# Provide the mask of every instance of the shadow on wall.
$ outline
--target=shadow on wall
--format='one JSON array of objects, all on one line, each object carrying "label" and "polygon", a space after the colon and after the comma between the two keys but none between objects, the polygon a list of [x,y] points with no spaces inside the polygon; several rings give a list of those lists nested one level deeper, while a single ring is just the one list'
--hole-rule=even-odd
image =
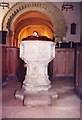
[{"label": "shadow on wall", "polygon": [[24,79],[25,79],[26,71],[26,67],[24,67],[25,62],[21,59],[19,57],[19,61],[16,74],[17,74],[17,78],[19,82],[23,83]]}]

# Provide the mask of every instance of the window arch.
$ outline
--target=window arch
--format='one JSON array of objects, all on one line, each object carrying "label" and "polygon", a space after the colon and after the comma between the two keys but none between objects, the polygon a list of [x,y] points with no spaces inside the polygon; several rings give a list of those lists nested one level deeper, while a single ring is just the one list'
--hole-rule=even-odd
[{"label": "window arch", "polygon": [[76,25],[77,24],[73,23],[71,25],[71,34],[74,35],[76,34]]}]

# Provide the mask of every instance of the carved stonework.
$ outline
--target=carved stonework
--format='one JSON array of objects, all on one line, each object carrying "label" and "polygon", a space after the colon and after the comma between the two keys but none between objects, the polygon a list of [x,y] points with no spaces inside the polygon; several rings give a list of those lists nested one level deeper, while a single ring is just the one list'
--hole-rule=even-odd
[{"label": "carved stonework", "polygon": [[55,43],[54,43],[50,41],[22,41],[20,44],[20,56],[22,59],[23,60],[28,64],[27,71],[28,71],[26,77],[25,76],[25,81],[23,83],[23,88],[27,91],[39,91],[43,90],[43,91],[47,90],[51,87],[49,79],[48,80],[47,69],[48,64],[55,56]]},{"label": "carved stonework", "polygon": [[22,88],[20,88],[20,89],[16,91],[15,96],[17,98],[19,98],[23,100],[25,106],[26,105],[31,105],[35,106],[38,105],[48,105],[52,104],[52,100],[55,100],[53,99],[58,98],[58,95],[56,91],[51,89],[51,85],[48,76],[47,70],[48,64],[55,56],[55,43],[51,41],[38,41],[40,40],[32,41],[28,40],[26,41],[22,41],[20,44],[20,58],[26,62],[27,64],[27,70],[24,82],[23,83]]},{"label": "carved stonework", "polygon": [[38,11],[43,13],[47,15],[50,19],[53,25],[54,29],[55,35],[60,36],[65,36],[66,32],[66,26],[64,18],[61,12],[57,7],[50,3],[42,2],[44,3],[36,2],[19,2],[17,3],[10,8],[9,10],[6,14],[3,19],[2,26],[3,30],[8,31],[12,31],[13,33],[13,25],[17,18],[22,14],[28,11]]}]

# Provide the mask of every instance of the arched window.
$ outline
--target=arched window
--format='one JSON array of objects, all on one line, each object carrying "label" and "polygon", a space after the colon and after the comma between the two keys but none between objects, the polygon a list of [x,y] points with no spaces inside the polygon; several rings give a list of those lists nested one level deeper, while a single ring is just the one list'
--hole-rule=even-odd
[{"label": "arched window", "polygon": [[76,25],[77,24],[73,23],[71,25],[71,33],[72,35],[76,34]]},{"label": "arched window", "polygon": [[33,36],[37,36],[38,38],[39,35],[37,31],[34,31],[33,34]]}]

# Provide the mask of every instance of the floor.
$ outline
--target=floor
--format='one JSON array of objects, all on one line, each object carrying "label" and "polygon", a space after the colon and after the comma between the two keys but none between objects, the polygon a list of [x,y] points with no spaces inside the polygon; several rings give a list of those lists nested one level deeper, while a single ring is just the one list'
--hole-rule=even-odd
[{"label": "floor", "polygon": [[[77,95],[74,94],[74,84],[72,80],[57,80],[52,82],[52,88],[57,90],[56,91],[59,93],[59,99],[57,100],[56,101],[54,105],[52,106],[41,106],[31,107],[23,106],[23,104],[21,100],[17,99],[14,98],[14,94],[15,90],[21,86],[21,84],[15,80],[8,80],[7,83],[7,85],[2,88],[2,118],[80,118],[80,100]],[[1,110],[0,108],[0,112],[1,114]]]}]

